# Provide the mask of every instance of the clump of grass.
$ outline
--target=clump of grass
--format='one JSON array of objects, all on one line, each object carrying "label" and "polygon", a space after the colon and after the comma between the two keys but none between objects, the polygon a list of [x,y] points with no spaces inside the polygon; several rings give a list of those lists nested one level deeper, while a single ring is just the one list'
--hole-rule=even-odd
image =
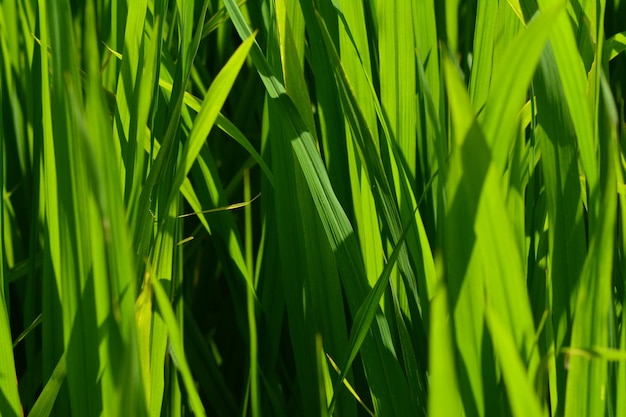
[{"label": "clump of grass", "polygon": [[351,416],[537,416],[626,415],[626,334],[623,330],[625,259],[624,140],[626,133],[623,91],[626,10],[622,1],[396,1],[392,7],[383,1],[284,0],[236,2],[232,0],[46,1],[9,0],[0,4],[0,180],[4,194],[0,202],[0,415],[90,415]]}]

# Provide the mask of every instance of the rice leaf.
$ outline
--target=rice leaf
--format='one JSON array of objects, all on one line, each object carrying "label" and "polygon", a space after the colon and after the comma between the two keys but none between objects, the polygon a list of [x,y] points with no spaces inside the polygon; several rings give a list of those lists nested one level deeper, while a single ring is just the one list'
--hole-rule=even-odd
[{"label": "rice leaf", "polygon": [[153,280],[151,283],[160,314],[164,321],[169,335],[169,342],[172,346],[173,361],[181,373],[185,387],[189,396],[191,409],[196,415],[205,416],[205,410],[199,396],[185,355],[183,343],[175,314],[168,297],[159,281]]},{"label": "rice leaf", "polygon": [[67,374],[66,362],[65,355],[63,355],[56,366],[50,378],[44,387],[37,400],[30,411],[29,416],[36,417],[48,417],[52,412],[55,401]]},{"label": "rice leaf", "polygon": [[[4,243],[5,235],[4,231],[5,225],[5,214],[4,195],[0,204],[0,238],[3,242],[0,248],[0,353],[2,353],[2,358],[0,361],[0,392],[4,401],[0,401],[0,414],[10,416],[18,416],[21,412],[21,403],[17,387],[17,379],[15,367],[15,361],[13,353],[13,345],[11,339],[11,330],[9,316],[7,310],[7,293],[8,283],[6,280],[5,244]],[[0,149],[0,186],[4,191],[5,187],[5,160],[4,149]],[[0,138],[2,143],[4,143],[3,124],[0,120]],[[0,97],[4,90],[2,81],[0,81]],[[0,106],[3,104],[0,98]],[[0,148],[4,148],[3,144]]]}]

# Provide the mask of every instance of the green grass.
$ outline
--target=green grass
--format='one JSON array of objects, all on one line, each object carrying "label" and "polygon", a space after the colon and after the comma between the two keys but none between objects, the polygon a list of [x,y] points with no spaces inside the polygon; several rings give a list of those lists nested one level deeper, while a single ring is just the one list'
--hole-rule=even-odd
[{"label": "green grass", "polygon": [[624,107],[626,4],[623,0],[580,1],[490,0],[459,1],[236,0],[6,0],[0,3],[0,316],[0,416],[20,416],[444,416],[626,416],[626,294],[626,115]]}]

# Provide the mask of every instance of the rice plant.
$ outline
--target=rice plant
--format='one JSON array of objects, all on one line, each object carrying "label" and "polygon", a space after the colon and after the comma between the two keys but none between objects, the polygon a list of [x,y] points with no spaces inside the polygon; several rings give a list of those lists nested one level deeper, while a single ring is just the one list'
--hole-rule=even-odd
[{"label": "rice plant", "polygon": [[626,4],[623,0],[239,0],[1,0],[0,5],[0,395],[0,416],[452,416],[626,416],[626,338],[624,310],[626,273],[626,115],[624,107]]}]

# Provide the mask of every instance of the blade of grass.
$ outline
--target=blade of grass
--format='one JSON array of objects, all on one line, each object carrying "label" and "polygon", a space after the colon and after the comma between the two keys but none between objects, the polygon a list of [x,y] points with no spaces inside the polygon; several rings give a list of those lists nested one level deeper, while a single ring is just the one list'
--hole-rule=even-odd
[{"label": "blade of grass", "polygon": [[[427,321],[428,311],[428,295],[429,283],[434,274],[431,251],[426,236],[421,218],[412,208],[416,205],[415,197],[411,195],[410,178],[402,169],[405,164],[397,164],[401,194],[408,196],[402,200],[402,207],[398,209],[398,202],[390,184],[392,174],[386,172],[369,125],[362,112],[353,88],[349,81],[321,17],[317,15],[326,48],[335,73],[335,77],[346,116],[362,163],[361,169],[371,187],[376,209],[382,213],[381,220],[382,229],[388,233],[386,237],[392,241],[397,240],[402,232],[401,210],[404,217],[417,216],[417,231],[410,230],[407,240],[409,249],[403,248],[398,262],[404,288],[407,294],[409,309],[412,310],[411,316],[416,318],[423,315]],[[402,159],[396,144],[392,142],[386,120],[371,83],[368,84],[375,109],[384,132],[383,139],[385,144],[396,159]],[[415,325],[419,328],[422,324],[417,320]],[[421,361],[425,366],[426,360],[421,356]],[[418,338],[425,338],[425,334],[419,334]],[[423,309],[418,311],[418,301]]]},{"label": "blade of grass", "polygon": [[[542,56],[534,82],[534,89],[537,100],[537,118],[536,141],[541,151],[540,169],[545,189],[548,221],[548,230],[547,284],[549,309],[552,317],[551,324],[552,332],[547,335],[548,349],[557,354],[562,347],[570,344],[572,320],[581,274],[586,253],[586,241],[581,190],[574,133],[560,81],[551,43],[548,43]],[[551,389],[551,405],[558,415],[563,413],[567,373],[564,367],[555,363],[554,371],[555,377],[550,379]]]},{"label": "blade of grass", "polygon": [[612,60],[625,50],[626,50],[626,31],[618,33],[613,36],[607,40],[605,48],[608,52],[608,59]]},{"label": "blade of grass", "polygon": [[583,168],[589,190],[588,206],[589,220],[589,231],[592,235],[597,220],[600,201],[598,185],[598,165],[597,161],[598,149],[597,137],[594,131],[592,113],[592,107],[587,91],[587,76],[583,60],[579,54],[569,19],[562,13],[555,22],[555,28],[550,39],[563,90],[563,97],[570,113],[577,139],[577,143],[580,150],[579,155]]},{"label": "blade of grass", "polygon": [[[490,147],[483,134],[480,126],[470,112],[471,104],[452,63],[447,59],[445,69],[454,136],[448,181],[450,196],[445,228],[447,255],[452,257],[447,262],[452,303],[458,305],[455,314],[457,344],[471,339],[473,345],[471,349],[459,346],[461,354],[468,368],[469,388],[460,387],[466,405],[474,401],[479,415],[484,411],[480,410],[483,395],[490,396],[484,400],[489,406],[493,393],[482,391],[491,384],[496,384],[495,375],[483,374],[482,369],[491,366],[482,339],[484,304],[476,301],[482,299],[481,292],[505,322],[520,356],[524,359],[529,373],[533,378],[539,364],[537,351],[533,349],[535,330],[528,298],[518,296],[526,291],[525,270],[522,259],[522,250],[513,228],[513,222],[508,212],[501,192],[502,186]],[[458,242],[456,236],[460,233],[474,238]]]},{"label": "blade of grass", "polygon": [[65,354],[62,355],[53,372],[50,378],[45,385],[33,407],[28,415],[31,417],[47,417],[51,415],[57,396],[66,378],[67,372]]},{"label": "blade of grass", "polygon": [[461,416],[465,415],[459,385],[457,373],[457,357],[455,353],[452,325],[452,316],[450,312],[448,296],[443,273],[444,265],[441,256],[436,257],[438,275],[431,305],[431,318],[429,346],[430,347],[429,368],[432,374],[428,394],[428,406],[429,416],[457,415]]},{"label": "blade of grass", "polygon": [[[329,177],[341,204],[350,219],[354,219],[353,210],[351,184],[349,172],[347,143],[345,139],[345,125],[337,90],[332,83],[324,82],[315,84],[316,108],[318,114],[319,130],[319,137]],[[332,79],[332,67],[328,61],[328,57],[320,35],[318,25],[307,24],[306,29],[308,36],[310,55],[307,60],[315,79],[326,80]],[[315,14],[313,2],[305,1],[300,3],[306,20],[309,21]],[[326,19],[327,26],[332,35],[334,42],[338,43],[338,23],[336,19]],[[315,5],[315,9],[326,16],[333,16],[333,5],[328,2]]]},{"label": "blade of grass", "polygon": [[[416,59],[415,63],[417,91],[417,108],[418,116],[416,120],[417,134],[417,158],[415,162],[417,166],[416,182],[414,195],[419,196],[428,188],[427,184],[430,180],[443,166],[439,165],[437,154],[446,141],[442,139],[441,133],[443,129],[439,121],[444,119],[443,86],[441,70],[437,22],[443,17],[435,12],[435,1],[421,1],[414,4],[413,12],[414,52]],[[420,213],[423,219],[426,233],[432,241],[436,235],[437,187],[432,187],[420,207]],[[428,288],[430,295],[432,288]],[[436,184],[440,179],[435,179]]]},{"label": "blade of grass", "polygon": [[177,319],[170,303],[169,298],[159,281],[153,280],[151,282],[157,304],[159,309],[159,313],[163,319],[167,328],[170,342],[172,346],[173,361],[180,372],[189,397],[191,409],[196,415],[205,416],[205,410],[197,391],[186,357]]},{"label": "blade of grass", "polygon": [[[292,143],[293,133],[280,124],[285,117],[275,101],[268,101],[269,133],[271,138],[275,138],[270,145],[271,158],[275,175],[274,201],[277,219],[276,223],[283,278],[283,285],[292,341],[300,386],[318,386],[315,347],[315,336],[318,332],[323,335],[327,350],[336,355],[345,347],[347,336],[345,320],[342,315],[343,305],[336,262],[312,203],[310,194],[306,187],[303,173],[299,169],[293,154]],[[277,4],[275,36],[270,38],[269,62],[276,68],[275,73],[284,73],[286,93],[300,102],[294,110],[299,114],[308,110],[307,118],[312,119],[309,103],[301,92],[296,93],[291,91],[302,87],[297,80],[301,77],[294,40],[288,41],[283,40],[285,36],[290,36],[290,24],[286,17],[286,11]],[[308,391],[300,394],[308,414],[313,416],[321,412],[318,392]],[[341,405],[348,415],[355,413],[354,405],[344,400]],[[346,393],[342,391],[342,397],[347,398]],[[296,281],[289,277],[300,277]],[[345,408],[346,404],[353,409]]]},{"label": "blade of grass", "polygon": [[494,342],[495,352],[502,371],[504,381],[510,401],[510,406],[513,416],[521,417],[524,416],[542,416],[547,415],[542,412],[540,404],[534,392],[533,385],[533,380],[525,368],[525,360],[519,356],[515,341],[512,337],[508,327],[505,323],[501,322],[497,313],[488,306],[486,309],[486,323]]},{"label": "blade of grass", "polygon": [[[0,119],[0,189],[3,193],[0,197],[0,238],[3,242],[0,246],[0,353],[3,357],[0,360],[0,414],[10,416],[19,416],[22,412],[20,399],[17,387],[17,380],[13,350],[11,339],[11,331],[9,317],[7,310],[7,295],[8,283],[6,280],[6,275],[5,230],[5,198],[4,191],[6,187],[5,176],[5,143],[3,121]],[[2,80],[0,78],[0,108],[3,104],[4,86]]]},{"label": "blade of grass", "polygon": [[[516,121],[520,105],[523,101],[547,40],[559,16],[564,15],[564,6],[559,3],[542,11],[531,20],[521,34],[507,47],[499,64],[493,71],[493,79],[486,107],[480,118],[483,124],[486,137],[493,149],[493,154],[499,170],[504,170],[516,135],[518,130]],[[510,69],[516,67],[516,72]]]},{"label": "blade of grass", "polygon": [[238,73],[246,58],[254,41],[254,37],[251,37],[244,41],[218,75],[212,84],[204,99],[202,106],[196,118],[186,146],[183,150],[181,168],[177,170],[176,174],[168,200],[170,204],[178,193],[183,182],[190,170],[199,153],[201,148],[213,125]]},{"label": "blade of grass", "polygon": [[[491,2],[483,0],[478,0],[475,25],[477,30],[475,29],[472,62],[469,86],[469,92],[474,109],[478,111],[486,104],[487,98],[491,89],[494,54],[496,23],[498,8],[493,6]],[[522,81],[518,85],[525,85]]]},{"label": "blade of grass", "polygon": [[328,397],[330,393],[331,397],[333,392],[332,382],[329,373],[325,354],[323,348],[323,343],[321,335],[317,334],[315,339],[316,341],[316,349],[318,381],[318,392],[320,404],[320,411],[321,409],[320,417],[327,417],[331,415],[328,411]]},{"label": "blade of grass", "polygon": [[[116,116],[120,122],[115,124],[116,143],[120,142],[121,148],[124,152],[125,188],[126,203],[130,202],[130,194],[137,192],[137,187],[132,185],[135,179],[143,176],[144,153],[141,144],[143,136],[143,129],[148,118],[149,102],[146,95],[151,93],[149,89],[152,83],[150,79],[155,72],[154,61],[148,62],[144,71],[143,66],[145,45],[143,41],[144,27],[147,11],[147,0],[141,0],[128,9],[124,34],[124,48],[122,52],[125,59],[121,60],[121,69],[117,83],[116,98]],[[155,46],[160,43],[154,38],[151,43]],[[121,155],[121,151],[116,154]]]},{"label": "blade of grass", "polygon": [[[439,223],[443,236],[443,257],[450,308],[451,319],[454,324],[453,335],[459,362],[457,368],[464,369],[464,374],[459,373],[458,380],[459,393],[466,413],[471,416],[484,416],[484,388],[482,382],[482,366],[481,341],[484,335],[484,276],[477,271],[481,268],[476,254],[477,238],[474,225],[480,191],[465,191],[463,187],[463,144],[471,138],[481,137],[476,131],[480,129],[472,116],[471,104],[454,65],[448,57],[443,60],[451,121],[451,154],[447,170],[447,180],[444,191],[447,202],[445,223]],[[483,182],[489,165],[489,155],[483,147],[482,152],[476,152],[471,156],[475,181]],[[482,155],[481,160],[473,159],[478,155]],[[464,240],[455,238],[464,235]],[[461,349],[459,341],[463,344]]]},{"label": "blade of grass", "polygon": [[[57,219],[50,222],[58,222],[57,236],[51,236],[51,243],[59,245],[53,251],[53,261],[56,265],[57,289],[61,298],[64,347],[67,353],[68,381],[72,412],[81,415],[95,415],[101,407],[101,399],[94,388],[98,369],[97,353],[98,341],[88,335],[95,328],[90,326],[95,319],[95,304],[90,297],[94,295],[86,290],[85,299],[81,298],[87,281],[87,248],[80,244],[86,226],[85,217],[77,214],[92,212],[87,199],[79,199],[77,195],[86,195],[87,185],[78,154],[81,146],[78,140],[75,109],[70,106],[71,100],[75,100],[78,108],[82,108],[81,99],[76,93],[80,85],[73,37],[68,1],[39,4],[43,48],[50,46],[52,60],[43,59],[46,52],[42,53],[42,74],[51,70],[50,83],[44,84],[43,90],[50,89],[49,107],[43,110],[49,121],[49,132],[53,132],[55,140],[44,144],[44,153],[54,152],[46,161],[55,166],[58,177],[52,178],[66,186],[57,188],[58,196],[53,201],[58,201]],[[53,148],[45,148],[49,143]]]},{"label": "blade of grass", "polygon": [[[608,87],[605,82],[603,93],[603,112],[597,116],[605,119],[601,132],[604,139],[600,142],[602,198],[602,214],[599,218],[598,228],[591,234],[589,250],[582,273],[580,290],[578,294],[576,315],[573,324],[571,345],[574,349],[580,347],[596,346],[602,348],[608,345],[612,295],[613,260],[617,206],[616,181],[615,169],[619,166],[616,158],[617,128],[617,111]],[[601,414],[606,410],[607,392],[610,388],[607,379],[607,363],[604,357],[588,359],[577,355],[570,355],[565,407],[565,416]],[[586,395],[581,395],[583,388]]]},{"label": "blade of grass", "polygon": [[[219,113],[214,124],[243,147],[261,168],[271,184],[273,182],[273,176],[269,168],[266,163],[250,142],[248,138],[230,121],[223,114]],[[201,100],[186,91],[184,94],[184,103],[196,112],[200,111],[202,104]],[[172,89],[172,84],[160,78],[159,83],[161,87],[171,93]]]},{"label": "blade of grass", "polygon": [[[515,127],[519,109],[513,106],[523,100],[511,97],[522,97],[530,82],[551,29],[551,25],[563,10],[562,5],[558,5],[544,10],[530,22],[521,35],[508,48],[502,61],[515,66],[517,76],[513,78],[513,72],[508,68],[501,67],[494,70],[493,88],[489,95],[483,120],[486,140],[491,147],[491,154],[497,170],[503,170],[510,160],[511,144],[507,145],[503,137],[515,138],[517,133]],[[531,316],[527,314],[529,306],[526,302],[521,302],[519,295],[524,289],[523,275],[514,272],[506,284],[500,284],[501,280],[496,279],[488,281],[488,288],[492,288],[494,300],[502,300],[503,304],[497,304],[497,310],[507,318],[506,323],[512,329],[516,343],[524,360],[528,361],[532,355],[534,326]],[[510,235],[503,233],[502,224],[514,224],[509,220],[494,221],[496,212],[502,210],[491,206],[492,215],[488,215],[489,220],[476,223],[477,230],[488,231],[491,225],[498,224],[499,233],[492,229],[490,236],[499,236],[497,248],[503,248],[503,234],[509,238],[512,246],[502,252],[494,259],[503,259],[515,253],[515,258],[522,260],[524,242],[516,238],[515,232]],[[539,363],[535,354],[530,374],[534,374]],[[520,272],[526,272],[521,263],[516,262]],[[503,126],[511,126],[507,132]]]},{"label": "blade of grass", "polygon": [[[293,104],[284,93],[284,88],[278,79],[271,76],[272,72],[261,52],[255,45],[251,51],[251,56],[271,98],[276,98],[276,105],[280,108],[287,132],[286,137],[293,141],[291,144],[298,162],[302,167],[306,182],[323,225],[326,236],[338,261],[337,265],[346,293],[351,310],[355,313],[365,296],[366,289],[362,281],[366,276],[363,271],[361,257],[350,225],[331,187],[320,157],[315,147],[311,136],[304,127]],[[392,409],[404,406],[393,399],[408,396],[406,383],[400,379],[400,370],[394,357],[387,352],[383,354],[380,329],[385,329],[385,323],[379,321],[372,334],[375,343],[364,343],[365,365],[372,377],[370,387],[379,401],[380,407]],[[241,36],[251,32],[233,1],[228,0],[224,3],[229,10],[232,20]],[[373,375],[384,375],[383,379],[378,379]],[[275,179],[280,176],[275,172]]]},{"label": "blade of grass", "polygon": [[[368,28],[365,21],[365,5],[360,2],[342,2],[341,6],[334,0],[334,13],[326,15],[326,19],[339,20],[338,33],[338,42],[334,47],[339,55],[346,76],[354,87],[353,98],[361,110],[361,127],[369,130],[370,150],[378,155],[380,151],[376,117],[373,100],[369,93],[372,70],[372,61],[368,45]],[[344,105],[344,122],[350,183],[352,191],[352,202],[355,219],[354,223],[355,231],[358,235],[368,279],[372,279],[380,274],[384,267],[383,260],[380,255],[384,249],[384,242],[380,234],[380,227],[373,194],[376,184],[367,176],[366,167],[357,145],[359,133],[346,126],[353,126],[346,114]],[[320,15],[316,14],[317,21],[322,21]],[[328,36],[324,36],[328,49]],[[372,280],[369,285],[375,285]]]},{"label": "blade of grass", "polygon": [[[343,382],[367,335],[376,315],[380,315],[380,300],[389,284],[389,279],[394,268],[409,231],[413,226],[416,216],[413,216],[412,220],[407,226],[397,243],[383,271],[365,300],[355,315],[354,322],[351,332],[346,356],[340,369],[342,370],[337,381],[335,383],[335,391]],[[329,408],[329,412],[332,416],[336,399],[333,395]]]},{"label": "blade of grass", "polygon": [[115,335],[100,345],[101,381],[104,413],[146,415],[146,403],[143,386],[149,382],[139,376],[140,358],[136,343],[135,300],[136,295],[135,282],[132,276],[134,265],[131,249],[131,241],[126,221],[121,178],[108,172],[106,168],[116,166],[116,149],[111,142],[112,133],[104,99],[102,95],[96,26],[95,4],[91,2],[86,5],[85,16],[89,29],[84,32],[84,44],[87,67],[86,104],[84,119],[80,125],[82,132],[83,159],[88,166],[90,184],[97,209],[90,228],[94,238],[102,233],[102,246],[93,241],[92,252],[94,291],[98,295],[96,304],[98,319],[104,322],[109,333]]}]

